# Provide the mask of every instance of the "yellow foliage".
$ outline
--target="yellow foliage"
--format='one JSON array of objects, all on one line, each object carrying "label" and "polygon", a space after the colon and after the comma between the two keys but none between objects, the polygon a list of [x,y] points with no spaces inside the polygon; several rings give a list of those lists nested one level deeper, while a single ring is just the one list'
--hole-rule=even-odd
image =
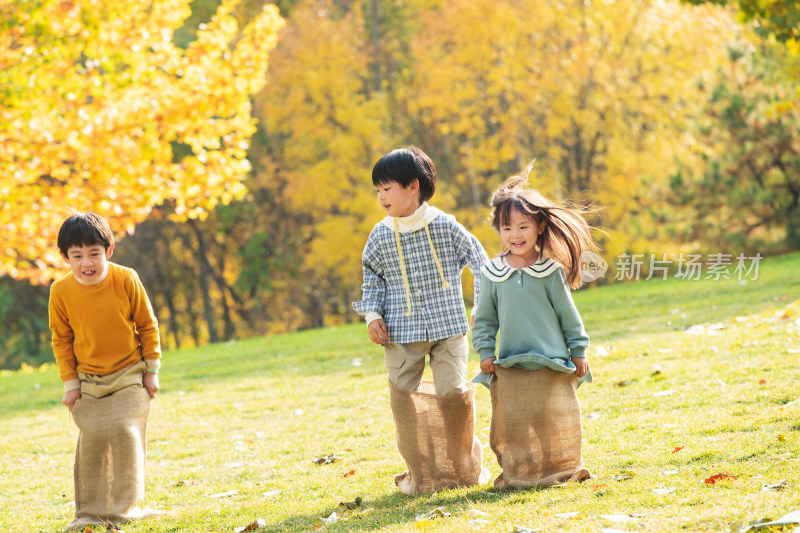
[{"label": "yellow foliage", "polygon": [[[243,177],[251,170],[244,153],[255,127],[250,108],[251,95],[262,88],[269,52],[276,44],[277,32],[283,23],[274,6],[268,6],[241,31],[230,13],[238,1],[224,0],[213,20],[198,32],[198,39],[185,51],[172,44],[172,35],[189,14],[188,0],[158,0],[147,3],[129,0],[95,2],[90,11],[77,2],[46,0],[33,7],[27,2],[16,1],[3,3],[0,45],[0,84],[5,92],[0,117],[0,220],[6,248],[13,251],[0,257],[0,273],[46,283],[61,271],[61,261],[54,251],[55,233],[71,210],[94,210],[108,219],[115,232],[129,232],[158,206],[179,218],[201,218],[216,205],[244,196]],[[173,146],[185,145],[192,151],[174,152]]]}]

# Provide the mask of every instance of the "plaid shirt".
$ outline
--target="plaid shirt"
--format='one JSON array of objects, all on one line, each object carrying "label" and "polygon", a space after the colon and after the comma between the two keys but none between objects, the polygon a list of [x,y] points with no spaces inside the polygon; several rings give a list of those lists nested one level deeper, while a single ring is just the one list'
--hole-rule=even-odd
[{"label": "plaid shirt", "polygon": [[408,343],[428,340],[434,341],[469,332],[460,278],[462,270],[468,265],[474,277],[474,293],[476,306],[480,288],[480,269],[488,259],[480,242],[450,215],[440,215],[430,222],[428,228],[445,277],[450,287],[444,288],[424,228],[400,234],[402,250],[410,290],[411,314],[407,316],[407,300],[394,231],[379,222],[370,234],[362,256],[363,275],[362,300],[353,303],[354,310],[363,315],[373,311],[382,316],[387,326],[389,343]]}]

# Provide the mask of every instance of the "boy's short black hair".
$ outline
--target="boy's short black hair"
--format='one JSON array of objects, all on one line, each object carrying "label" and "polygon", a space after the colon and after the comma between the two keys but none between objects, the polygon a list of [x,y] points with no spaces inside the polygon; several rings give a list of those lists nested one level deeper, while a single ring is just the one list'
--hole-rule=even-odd
[{"label": "boy's short black hair", "polygon": [[434,195],[437,177],[434,163],[421,149],[411,146],[402,148],[396,149],[382,157],[374,166],[372,172],[372,183],[376,186],[392,181],[400,183],[403,187],[407,187],[415,179],[419,181],[420,199],[423,203]]},{"label": "boy's short black hair", "polygon": [[106,220],[95,213],[89,212],[85,213],[76,213],[65,220],[62,224],[59,231],[57,241],[58,248],[64,256],[68,255],[69,248],[75,246],[89,246],[102,245],[107,252],[114,243],[114,236]]}]

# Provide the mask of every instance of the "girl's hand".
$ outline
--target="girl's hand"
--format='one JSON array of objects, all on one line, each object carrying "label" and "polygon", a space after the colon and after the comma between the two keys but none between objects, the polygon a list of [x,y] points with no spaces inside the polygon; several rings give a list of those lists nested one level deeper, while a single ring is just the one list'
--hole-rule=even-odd
[{"label": "girl's hand", "polygon": [[578,378],[582,378],[589,370],[589,366],[587,357],[577,357],[572,359],[576,369],[575,373]]},{"label": "girl's hand", "polygon": [[151,397],[151,398],[155,398],[156,393],[159,391],[160,387],[158,375],[154,373],[150,372],[145,372],[143,379],[143,385],[147,390]]},{"label": "girl's hand", "polygon": [[378,319],[371,322],[368,327],[368,331],[370,339],[373,342],[380,345],[384,345],[388,339],[388,334],[387,329],[385,323],[383,319]]},{"label": "girl's hand", "polygon": [[480,361],[480,367],[483,374],[490,374],[495,372],[495,366],[494,361],[497,359],[493,357],[491,358],[484,359]]},{"label": "girl's hand", "polygon": [[65,392],[64,396],[62,398],[62,403],[71,411],[76,401],[81,398],[80,388],[76,388]]}]

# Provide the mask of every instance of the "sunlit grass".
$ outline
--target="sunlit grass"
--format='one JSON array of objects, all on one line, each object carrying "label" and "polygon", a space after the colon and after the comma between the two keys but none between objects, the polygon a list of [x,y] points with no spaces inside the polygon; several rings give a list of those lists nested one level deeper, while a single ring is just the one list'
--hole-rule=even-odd
[{"label": "sunlit grass", "polygon": [[[800,297],[800,254],[765,262],[759,280],[747,283],[655,281],[579,291],[575,296],[594,344],[589,354],[595,382],[579,389],[584,425],[584,461],[596,478],[584,483],[543,490],[495,492],[490,485],[410,498],[398,494],[390,481],[404,467],[396,449],[381,350],[370,344],[360,324],[166,353],[161,378],[162,387],[151,413],[145,505],[168,511],[162,519],[124,526],[126,533],[152,531],[230,531],[262,518],[268,531],[310,531],[333,512],[342,513],[338,503],[362,497],[362,508],[325,527],[325,531],[483,531],[510,532],[515,524],[545,531],[596,531],[605,528],[639,531],[729,531],[731,522],[775,518],[800,507],[800,364],[799,308],[789,306]],[[60,385],[54,367],[0,376],[0,418],[3,454],[0,458],[0,531],[59,531],[73,517],[72,461],[77,430],[60,401]],[[490,412],[488,393],[482,389],[477,394],[479,439],[487,443]],[[415,516],[443,506],[451,515],[418,524]],[[317,465],[311,459],[332,453],[342,459],[332,464]],[[736,477],[711,486],[703,480],[722,472]],[[720,325],[695,335],[685,327],[703,323]],[[487,446],[484,464],[497,475],[497,462]],[[779,491],[762,491],[762,487],[785,479],[788,487]],[[239,492],[215,499],[209,496],[231,491]],[[470,370],[477,372],[477,360],[473,357]]]}]

